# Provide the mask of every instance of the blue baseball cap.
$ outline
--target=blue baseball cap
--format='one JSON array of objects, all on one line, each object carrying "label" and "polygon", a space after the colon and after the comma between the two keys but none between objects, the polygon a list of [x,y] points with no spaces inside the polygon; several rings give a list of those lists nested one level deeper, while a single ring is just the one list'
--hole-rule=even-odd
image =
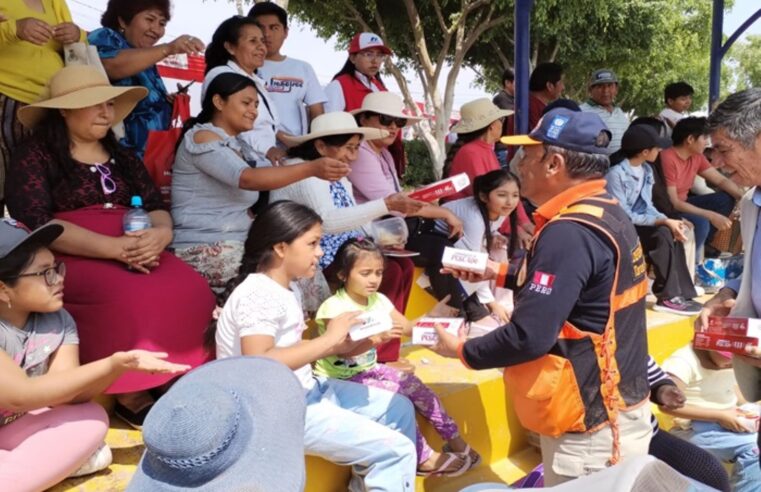
[{"label": "blue baseball cap", "polygon": [[564,108],[556,108],[545,114],[531,133],[527,135],[506,136],[501,138],[500,142],[507,145],[518,145],[525,146],[547,144],[579,152],[593,154],[610,154],[609,144],[612,134],[599,116],[595,113],[574,111]]}]

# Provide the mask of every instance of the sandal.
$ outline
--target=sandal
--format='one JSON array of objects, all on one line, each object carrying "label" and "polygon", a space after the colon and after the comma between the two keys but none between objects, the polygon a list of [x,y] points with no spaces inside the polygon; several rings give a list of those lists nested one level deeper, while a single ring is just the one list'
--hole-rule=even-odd
[{"label": "sandal", "polygon": [[481,456],[468,444],[465,450],[461,452],[457,452],[452,450],[450,444],[445,444],[442,449],[443,452],[463,454],[467,455],[471,460],[471,468],[477,467],[481,464],[482,460]]},{"label": "sandal", "polygon": [[131,410],[117,401],[114,406],[114,414],[131,427],[137,430],[142,430],[143,423],[147,415],[155,402],[152,402],[144,406],[136,412]]},{"label": "sandal", "polygon": [[[457,453],[453,453],[445,453],[448,457],[443,464],[434,470],[428,471],[417,471],[417,476],[426,477],[432,476],[443,477],[457,477],[468,471],[471,467],[471,463],[470,456]],[[455,470],[447,471],[454,461],[464,458],[463,466]]]}]

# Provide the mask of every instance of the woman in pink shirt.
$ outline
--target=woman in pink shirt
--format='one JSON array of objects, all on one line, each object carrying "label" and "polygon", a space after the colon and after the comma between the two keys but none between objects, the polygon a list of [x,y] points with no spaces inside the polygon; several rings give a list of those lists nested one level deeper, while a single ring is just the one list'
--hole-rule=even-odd
[{"label": "woman in pink shirt", "polygon": [[[502,110],[487,98],[481,98],[467,103],[462,106],[460,111],[461,119],[451,130],[458,135],[457,141],[453,144],[448,153],[442,176],[447,177],[462,173],[467,174],[472,184],[476,177],[501,168],[494,150],[494,144],[501,139],[503,120],[514,112],[510,110]],[[519,229],[518,234],[523,246],[527,247],[533,233],[533,226],[521,202],[516,209]],[[472,196],[472,185],[442,201],[451,201]],[[509,236],[510,232],[509,220],[499,232]]]}]

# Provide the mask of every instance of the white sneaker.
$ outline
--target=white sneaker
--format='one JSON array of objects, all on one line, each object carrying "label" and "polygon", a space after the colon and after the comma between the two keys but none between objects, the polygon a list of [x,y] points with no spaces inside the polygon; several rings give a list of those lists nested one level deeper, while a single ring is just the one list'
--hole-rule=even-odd
[{"label": "white sneaker", "polygon": [[695,285],[694,287],[697,294],[697,297],[701,297],[705,295],[706,293],[705,289],[703,287]]},{"label": "white sneaker", "polygon": [[70,478],[78,477],[94,473],[107,468],[112,462],[112,452],[105,442],[100,445],[100,446],[78,470],[69,475]]}]

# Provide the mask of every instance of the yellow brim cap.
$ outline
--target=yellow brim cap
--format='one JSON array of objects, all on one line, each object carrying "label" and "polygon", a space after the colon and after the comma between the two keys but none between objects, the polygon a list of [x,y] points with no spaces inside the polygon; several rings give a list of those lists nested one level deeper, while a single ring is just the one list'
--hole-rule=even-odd
[{"label": "yellow brim cap", "polygon": [[521,146],[534,145],[541,145],[542,142],[534,139],[527,135],[515,135],[513,136],[507,136],[500,138],[500,143],[507,145]]}]

